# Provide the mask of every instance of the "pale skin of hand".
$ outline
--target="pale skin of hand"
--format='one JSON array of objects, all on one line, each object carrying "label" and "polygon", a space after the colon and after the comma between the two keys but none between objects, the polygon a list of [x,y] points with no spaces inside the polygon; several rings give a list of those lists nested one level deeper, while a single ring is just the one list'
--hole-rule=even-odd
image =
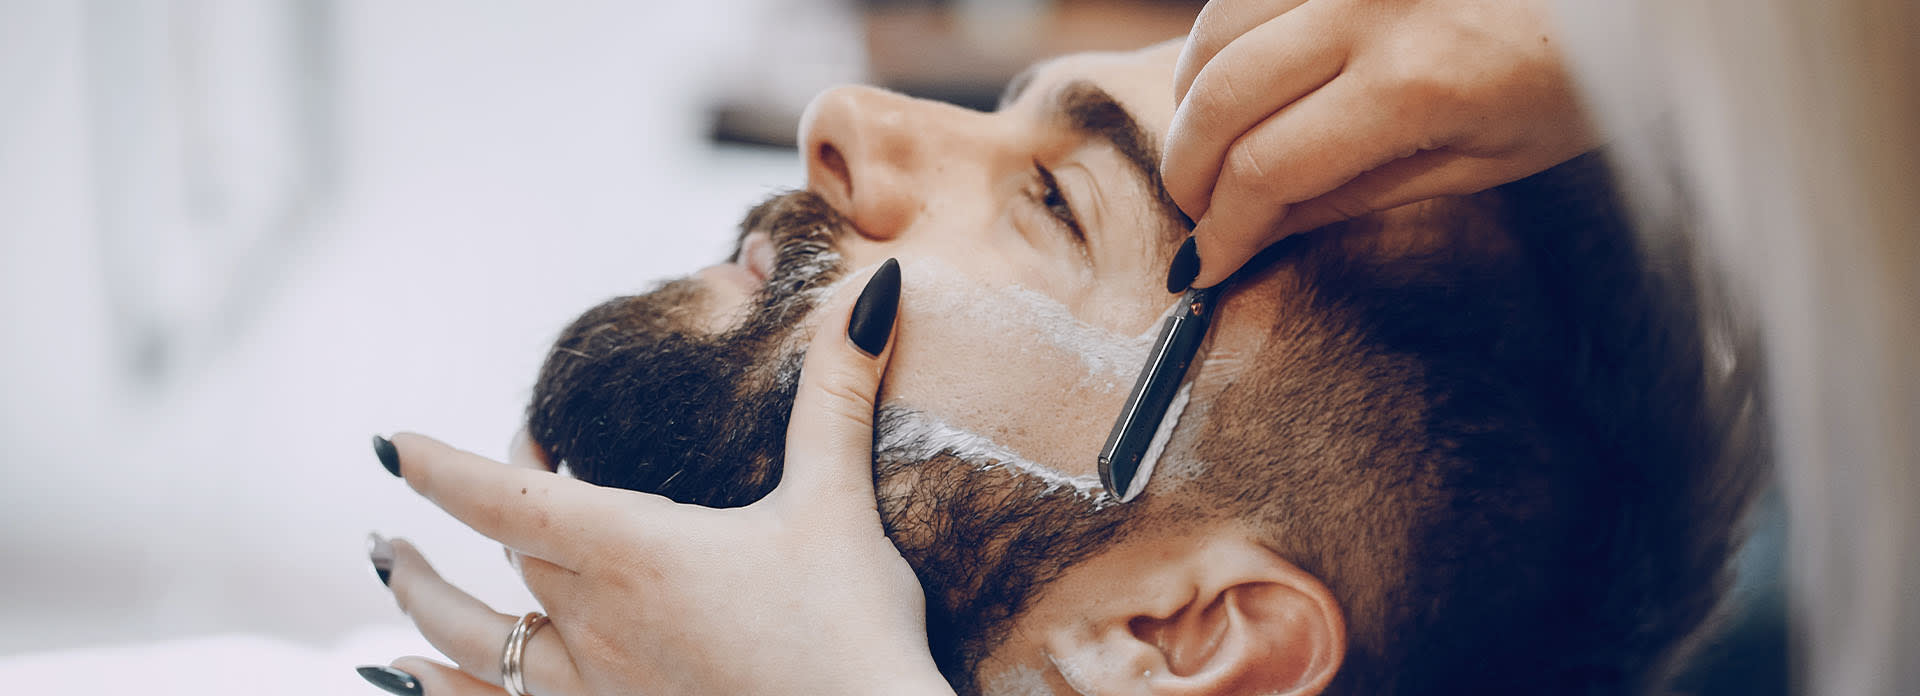
[{"label": "pale skin of hand", "polygon": [[[406,482],[450,514],[505,546],[552,623],[532,636],[523,663],[528,692],[546,696],[725,693],[953,694],[935,666],[926,642],[923,593],[914,573],[882,531],[872,483],[871,450],[874,402],[894,341],[876,357],[860,352],[845,335],[848,318],[865,278],[854,278],[825,305],[804,362],[787,441],[785,472],[775,491],[751,506],[723,510],[677,504],[659,496],[592,485],[551,473],[523,437],[516,440],[512,465],[496,462],[415,434],[393,436]],[[498,696],[499,662],[506,637],[519,614],[499,613],[442,579],[409,543],[395,539],[391,589],[424,636],[459,667],[410,656],[392,665],[415,676],[431,696]]]},{"label": "pale skin of hand", "polygon": [[1214,0],[1201,11],[1175,69],[1175,112],[1165,146],[1161,172],[1170,196],[1194,221],[1200,268],[1191,285],[1208,288],[1225,279],[1266,246],[1283,237],[1364,214],[1434,197],[1472,193],[1538,173],[1599,145],[1598,135],[1583,111],[1551,29],[1545,0]]}]

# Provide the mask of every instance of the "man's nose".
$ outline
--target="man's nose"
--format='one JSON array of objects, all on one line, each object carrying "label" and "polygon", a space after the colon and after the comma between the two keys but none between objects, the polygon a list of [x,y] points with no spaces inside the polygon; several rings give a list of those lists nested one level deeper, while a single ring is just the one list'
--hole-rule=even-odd
[{"label": "man's nose", "polygon": [[992,146],[987,114],[868,87],[850,86],[832,89],[816,97],[803,116],[799,139],[807,164],[807,186],[851,219],[862,235],[877,239],[892,239],[909,227],[926,208],[928,193],[961,184],[962,170],[984,161]]}]

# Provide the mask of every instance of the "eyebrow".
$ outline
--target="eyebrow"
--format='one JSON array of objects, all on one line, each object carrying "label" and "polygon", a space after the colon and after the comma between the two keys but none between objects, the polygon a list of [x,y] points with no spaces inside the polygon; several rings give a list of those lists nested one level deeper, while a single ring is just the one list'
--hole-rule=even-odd
[{"label": "eyebrow", "polygon": [[[1070,82],[1056,92],[1051,109],[1064,119],[1075,135],[1084,139],[1101,141],[1110,145],[1122,155],[1140,182],[1154,196],[1156,211],[1163,220],[1166,237],[1158,247],[1161,257],[1170,254],[1172,245],[1184,240],[1192,227],[1165,189],[1158,167],[1159,157],[1157,150],[1131,113],[1106,91],[1090,81],[1082,79]],[[1000,101],[1002,107],[1019,99],[1035,80],[1041,63],[1025,69],[1010,81]]]}]

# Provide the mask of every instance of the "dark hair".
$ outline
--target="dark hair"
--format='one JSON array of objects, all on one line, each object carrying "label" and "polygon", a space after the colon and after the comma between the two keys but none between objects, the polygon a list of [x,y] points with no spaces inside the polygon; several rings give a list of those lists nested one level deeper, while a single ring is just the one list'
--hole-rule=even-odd
[{"label": "dark hair", "polygon": [[1428,227],[1429,244],[1383,243],[1362,220],[1296,238],[1261,259],[1299,277],[1300,291],[1277,321],[1249,376],[1219,393],[1196,456],[1211,467],[1182,493],[1190,514],[1228,514],[1259,522],[1272,549],[1326,582],[1348,613],[1349,651],[1331,694],[1622,694],[1651,687],[1717,604],[1741,516],[1764,470],[1751,424],[1759,416],[1753,355],[1737,342],[1708,351],[1718,314],[1705,312],[1683,244],[1654,250],[1626,223],[1600,158],[1589,156],[1489,193],[1399,211],[1399,229]]},{"label": "dark hair", "polygon": [[[1600,161],[1590,156],[1492,192],[1404,207],[1284,241],[1248,268],[1290,290],[1261,293],[1280,303],[1265,341],[1238,376],[1210,397],[1192,450],[1169,448],[1164,467],[1206,465],[1202,476],[1162,476],[1141,503],[1087,510],[1022,477],[943,453],[923,462],[912,448],[894,458],[876,449],[882,519],[927,590],[930,648],[962,694],[976,690],[971,670],[1038,589],[1076,563],[1123,539],[1140,519],[1176,524],[1226,516],[1257,525],[1270,549],[1326,582],[1346,613],[1349,651],[1330,691],[1337,694],[1616,694],[1634,691],[1655,679],[1716,604],[1738,517],[1762,471],[1748,425],[1758,417],[1751,354],[1738,339],[1709,352],[1707,336],[1740,337],[1708,321],[1681,244],[1653,251],[1623,220]],[[817,196],[787,193],[755,209],[746,228],[787,230],[771,291],[740,329],[715,337],[686,329],[686,308],[700,301],[695,285],[679,284],[596,307],[567,328],[543,369],[528,416],[535,440],[584,479],[715,506],[741,505],[759,498],[777,480],[798,354],[776,351],[826,276],[807,271],[836,215]],[[1229,294],[1223,314],[1243,315]]]}]

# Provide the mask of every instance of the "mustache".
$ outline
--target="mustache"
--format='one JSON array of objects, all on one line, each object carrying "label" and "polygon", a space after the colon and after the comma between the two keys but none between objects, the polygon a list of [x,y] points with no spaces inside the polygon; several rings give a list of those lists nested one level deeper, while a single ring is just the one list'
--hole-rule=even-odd
[{"label": "mustache", "polygon": [[[821,292],[843,275],[835,241],[853,230],[851,223],[816,193],[791,191],[774,194],[750,210],[741,221],[733,257],[737,261],[747,236],[764,233],[773,243],[776,262],[737,327],[719,334],[703,334],[687,309],[698,305],[707,289],[690,277],[667,282],[644,294],[613,298],[585,312],[560,334],[542,367],[527,414],[532,438],[556,465],[562,461],[580,479],[666,495],[680,501],[723,506],[751,503],[766,486],[748,467],[735,471],[748,479],[721,488],[721,495],[684,484],[713,477],[679,476],[683,468],[699,468],[709,460],[728,462],[778,460],[794,378],[800,364],[795,332],[813,309]],[[645,452],[622,443],[649,442],[659,445]]]},{"label": "mustache", "polygon": [[741,223],[730,261],[738,261],[748,237],[755,233],[764,233],[772,241],[777,260],[769,278],[769,289],[776,295],[789,295],[805,289],[799,286],[773,287],[783,282],[794,283],[830,269],[820,267],[827,261],[838,261],[837,240],[856,233],[853,223],[819,195],[807,190],[791,190],[774,194],[751,209]]},{"label": "mustache", "polygon": [[[700,304],[705,288],[697,279],[672,280],[642,295],[615,298],[587,311],[561,333],[542,368],[526,418],[531,439],[553,461],[588,483],[659,494],[680,503],[726,508],[750,505],[774,489],[784,472],[786,436],[806,339],[799,329],[825,289],[842,274],[836,242],[856,232],[848,220],[815,194],[778,193],[752,209],[741,223],[740,238],[764,232],[775,245],[776,265],[737,327],[718,333],[704,332],[686,309]],[[972,670],[1009,632],[1008,625],[1053,578],[1123,538],[1142,509],[1137,506],[1094,507],[1039,480],[931,435],[927,423],[902,407],[887,407],[875,414],[875,502],[884,531],[921,580],[926,599],[928,643],[941,670],[961,693],[978,693]]]},{"label": "mustache", "polygon": [[804,190],[777,193],[750,210],[742,221],[732,258],[737,261],[747,238],[756,233],[764,234],[774,243],[775,263],[754,302],[753,319],[740,329],[742,333],[766,336],[797,325],[811,312],[822,291],[840,278],[844,272],[836,242],[855,231],[851,221],[834,208],[821,196]]}]

